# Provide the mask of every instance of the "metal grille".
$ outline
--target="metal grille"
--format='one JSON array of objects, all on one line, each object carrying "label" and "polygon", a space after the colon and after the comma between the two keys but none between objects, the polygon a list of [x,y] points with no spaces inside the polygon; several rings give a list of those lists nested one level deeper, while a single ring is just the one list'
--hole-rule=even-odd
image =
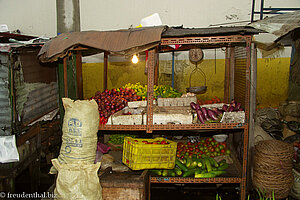
[{"label": "metal grille", "polygon": [[[8,56],[5,54],[0,54],[0,127],[3,131],[3,129],[7,129],[9,132],[11,128],[11,108],[9,90],[9,71],[7,63],[8,59]],[[1,131],[0,131],[0,135],[9,135]]]},{"label": "metal grille", "polygon": [[246,93],[246,69],[247,65],[246,60],[247,56],[246,49],[245,47],[235,47],[235,62],[234,69],[234,97],[237,102],[241,102],[244,107],[245,107]]}]

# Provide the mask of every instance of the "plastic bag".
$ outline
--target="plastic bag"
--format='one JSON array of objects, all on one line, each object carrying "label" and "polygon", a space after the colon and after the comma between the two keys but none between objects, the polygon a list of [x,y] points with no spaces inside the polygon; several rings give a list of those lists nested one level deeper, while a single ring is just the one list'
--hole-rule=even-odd
[{"label": "plastic bag", "polygon": [[12,136],[0,136],[0,163],[18,162],[19,160],[19,156],[18,151],[16,145],[15,135],[10,135]]},{"label": "plastic bag", "polygon": [[62,164],[56,159],[51,159],[52,163],[54,167],[58,170],[58,175],[56,181],[56,186],[54,190],[54,194],[56,199],[67,200],[73,199],[88,200],[102,200],[102,188],[100,184],[99,178],[97,173],[101,163],[99,162],[95,164],[88,164],[84,162],[75,163],[71,164]]}]

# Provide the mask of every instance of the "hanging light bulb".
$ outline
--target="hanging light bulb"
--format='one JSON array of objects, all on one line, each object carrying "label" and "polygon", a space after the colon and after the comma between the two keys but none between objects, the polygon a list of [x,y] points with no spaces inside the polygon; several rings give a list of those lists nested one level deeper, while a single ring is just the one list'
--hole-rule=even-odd
[{"label": "hanging light bulb", "polygon": [[138,63],[139,59],[138,59],[137,55],[133,55],[132,59],[132,63],[134,63],[134,64]]}]

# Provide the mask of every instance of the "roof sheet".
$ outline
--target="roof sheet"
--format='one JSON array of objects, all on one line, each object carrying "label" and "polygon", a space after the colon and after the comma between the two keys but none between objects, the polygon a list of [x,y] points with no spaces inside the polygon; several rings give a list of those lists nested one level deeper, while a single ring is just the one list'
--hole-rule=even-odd
[{"label": "roof sheet", "polygon": [[219,35],[217,36],[224,35],[231,35],[236,34],[247,35],[251,35],[260,33],[265,31],[256,29],[252,27],[242,26],[237,26],[235,27],[223,27],[203,28],[192,28],[172,27],[168,28],[162,35],[162,37],[177,37],[196,36],[212,36]]},{"label": "roof sheet", "polygon": [[42,62],[53,61],[57,60],[59,57],[63,57],[67,54],[68,50],[71,50],[79,46],[93,48],[99,52],[107,51],[112,54],[121,55],[130,55],[136,52],[143,51],[158,45],[161,39],[161,34],[167,28],[164,26],[156,26],[158,27],[144,28],[136,28],[123,30],[111,31],[86,31],[80,32],[64,33],[52,39],[47,43],[44,46],[39,53],[38,57]]},{"label": "roof sheet", "polygon": [[111,54],[120,55],[130,55],[141,52],[159,45],[162,37],[175,37],[198,36],[205,36],[242,34],[242,35],[246,34],[250,35],[262,32],[251,27],[228,27],[206,28],[187,28],[177,27],[157,26],[152,27],[134,28],[129,29],[112,31],[89,31],[66,33],[60,35],[52,39],[44,45],[38,55],[39,59],[43,62],[55,61],[59,58],[63,58],[67,54],[69,50],[72,50],[78,47],[87,47],[90,51],[82,51],[83,55],[87,55],[106,51]]},{"label": "roof sheet", "polygon": [[[266,18],[250,24],[249,26],[251,26],[255,28],[263,30],[276,36],[276,38],[274,42],[280,42],[285,45],[291,45],[293,41],[294,40],[295,40],[298,35],[298,39],[299,37],[300,21],[300,11],[294,11],[294,12],[283,14],[278,15]],[[292,33],[297,31],[297,34]]]}]

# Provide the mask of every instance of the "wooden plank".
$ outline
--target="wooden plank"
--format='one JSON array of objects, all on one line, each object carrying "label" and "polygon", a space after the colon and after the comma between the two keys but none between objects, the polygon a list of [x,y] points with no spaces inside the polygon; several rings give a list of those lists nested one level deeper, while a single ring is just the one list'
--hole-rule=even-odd
[{"label": "wooden plank", "polygon": [[68,97],[68,85],[67,80],[68,82],[67,75],[67,57],[64,57],[63,61],[63,65],[64,79],[64,97]]},{"label": "wooden plank", "polygon": [[28,140],[34,137],[41,132],[40,129],[41,131],[40,126],[40,124],[37,124],[35,125],[29,129],[26,133],[20,136],[18,136],[16,140],[17,146],[21,146],[23,144]]},{"label": "wooden plank", "polygon": [[76,56],[76,71],[77,87],[77,94],[78,94],[77,98],[79,99],[83,99],[83,89],[82,72],[82,56],[80,51],[77,51]]},{"label": "wooden plank", "polygon": [[104,75],[103,80],[103,86],[104,90],[107,89],[107,79],[108,65],[108,52],[104,52],[104,73],[103,77]]}]

